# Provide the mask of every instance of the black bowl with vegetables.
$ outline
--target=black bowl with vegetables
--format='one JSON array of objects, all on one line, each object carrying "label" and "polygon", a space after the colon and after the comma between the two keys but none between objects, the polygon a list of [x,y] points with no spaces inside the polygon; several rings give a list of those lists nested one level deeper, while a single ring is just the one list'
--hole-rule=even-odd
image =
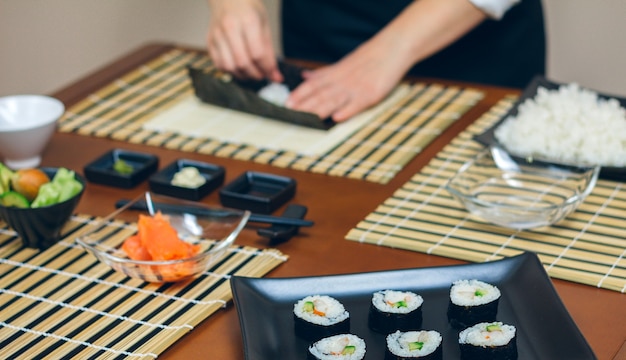
[{"label": "black bowl with vegetables", "polygon": [[0,220],[2,220],[19,235],[24,245],[31,248],[45,249],[56,243],[60,239],[62,229],[72,215],[82,196],[85,186],[85,181],[83,177],[65,168],[38,168],[36,173],[44,173],[49,181],[42,180],[35,187],[19,186],[15,179],[17,172],[12,172],[0,164],[0,206]]}]

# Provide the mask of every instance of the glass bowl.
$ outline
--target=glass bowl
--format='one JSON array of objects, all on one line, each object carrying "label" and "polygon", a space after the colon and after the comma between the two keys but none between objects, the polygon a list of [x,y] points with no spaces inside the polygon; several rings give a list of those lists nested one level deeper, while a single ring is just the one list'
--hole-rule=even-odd
[{"label": "glass bowl", "polygon": [[[77,243],[111,268],[128,276],[150,282],[171,282],[180,281],[195,277],[201,274],[222,257],[227,248],[232,245],[247,222],[250,215],[249,211],[209,206],[205,204],[168,197],[146,192],[96,223],[83,235],[76,238]],[[181,240],[200,247],[199,253],[187,258],[168,260],[132,260],[122,248],[124,241],[137,233],[137,223],[140,215],[153,216],[160,212],[167,218]]]},{"label": "glass bowl", "polygon": [[470,212],[491,223],[512,229],[528,229],[552,225],[563,219],[580,205],[595,186],[600,170],[600,166],[574,166],[554,164],[511,156],[500,147],[492,146],[482,151],[473,159],[464,164],[455,175],[445,185],[446,190],[463,204]]}]

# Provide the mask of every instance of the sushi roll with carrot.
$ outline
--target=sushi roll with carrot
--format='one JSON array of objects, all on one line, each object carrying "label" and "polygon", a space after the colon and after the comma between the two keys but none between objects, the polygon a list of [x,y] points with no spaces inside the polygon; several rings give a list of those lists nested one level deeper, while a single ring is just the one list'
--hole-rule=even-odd
[{"label": "sushi roll with carrot", "polygon": [[346,311],[342,303],[332,297],[323,295],[312,295],[299,300],[294,306],[294,322],[296,335],[310,341],[316,341],[322,338],[344,333],[348,333],[350,328],[350,317],[348,311]]},{"label": "sushi roll with carrot", "polygon": [[366,345],[364,340],[353,334],[341,334],[321,339],[309,346],[307,359],[312,360],[360,360],[364,358],[366,350]]},{"label": "sushi roll with carrot", "polygon": [[408,360],[412,359],[429,360],[438,360],[442,359],[442,337],[440,333],[436,331],[429,331],[424,330],[420,331],[411,331],[405,332],[397,331],[387,336],[386,341],[387,346],[385,356],[385,360]]},{"label": "sushi roll with carrot", "polygon": [[397,330],[407,331],[410,330],[420,330],[422,322],[422,311],[421,306],[423,302],[423,298],[415,293],[406,291],[384,290],[373,293],[368,319],[368,326],[374,331],[385,334],[388,334]]},{"label": "sushi roll with carrot", "polygon": [[513,360],[517,359],[516,333],[516,328],[512,325],[504,324],[501,322],[484,322],[465,329],[459,333],[459,343],[462,360]]},{"label": "sushi roll with carrot", "polygon": [[462,329],[481,322],[490,322],[495,321],[498,309],[498,303],[501,296],[500,290],[495,286],[479,280],[471,279],[473,280],[459,280],[454,282],[450,289],[450,300],[447,313],[450,324],[455,328]]}]

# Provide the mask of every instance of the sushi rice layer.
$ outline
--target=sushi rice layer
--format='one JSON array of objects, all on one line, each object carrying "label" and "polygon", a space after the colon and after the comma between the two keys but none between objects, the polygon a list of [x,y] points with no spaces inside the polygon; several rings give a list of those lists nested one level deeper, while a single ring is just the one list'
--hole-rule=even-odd
[{"label": "sushi rice layer", "polygon": [[[395,313],[409,313],[420,307],[423,303],[423,299],[421,296],[411,292],[388,290],[384,290],[373,293],[372,304],[382,312]],[[397,304],[403,304],[400,306]]]},{"label": "sushi rice layer", "polygon": [[503,346],[508,345],[515,336],[516,332],[516,328],[511,325],[504,324],[501,322],[484,322],[475,325],[464,330],[459,333],[459,344],[466,344],[475,346],[488,347]]},{"label": "sushi rice layer", "polygon": [[501,294],[500,290],[496,287],[490,284],[474,279],[472,280],[459,280],[454,282],[450,291],[450,299],[452,303],[458,306],[474,306],[487,304],[500,298]]},{"label": "sushi rice layer", "polygon": [[[349,314],[341,303],[337,300],[331,297],[323,295],[312,295],[299,300],[294,306],[294,315],[308,322],[315,324],[326,326],[332,325],[340,322],[348,318]],[[312,303],[316,311],[309,311],[305,310],[307,303]]]},{"label": "sushi rice layer", "polygon": [[[433,353],[441,346],[442,341],[442,337],[440,333],[436,331],[429,331],[424,330],[420,331],[411,331],[405,332],[397,331],[394,333],[388,335],[386,339],[388,349],[393,355],[397,356],[410,358],[413,357],[423,357]],[[420,344],[418,346],[414,344]]]},{"label": "sushi rice layer", "polygon": [[353,334],[341,334],[322,339],[316,342],[309,347],[309,352],[315,359],[326,360],[361,360],[365,356],[366,350],[366,345],[364,340]]}]

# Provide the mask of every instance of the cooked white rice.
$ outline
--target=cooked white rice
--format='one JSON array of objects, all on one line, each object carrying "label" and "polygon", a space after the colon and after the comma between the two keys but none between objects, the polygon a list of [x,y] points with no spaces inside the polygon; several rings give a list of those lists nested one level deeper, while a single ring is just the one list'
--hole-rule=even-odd
[{"label": "cooked white rice", "polygon": [[[388,290],[383,290],[374,293],[372,297],[372,304],[378,309],[383,312],[404,314],[409,313],[420,307],[423,303],[423,299],[421,296],[411,292]],[[391,305],[401,301],[406,305],[400,307]]]},{"label": "cooked white rice", "polygon": [[[311,295],[313,296],[308,296],[298,301],[294,306],[294,314],[298,317],[308,322],[315,324],[326,326],[332,325],[341,322],[349,317],[349,313],[339,301],[329,296],[321,295]],[[304,307],[306,302],[311,302],[315,304],[316,309],[324,313],[324,317],[313,312],[304,311]]]},{"label": "cooked white rice", "polygon": [[[475,346],[487,347],[488,346],[502,346],[506,345],[515,337],[516,331],[515,326],[504,324],[501,322],[494,322],[490,323],[484,322],[475,325],[464,330],[459,333],[459,344],[469,344]],[[488,330],[488,327],[496,327],[496,330]]]},{"label": "cooked white rice", "polygon": [[535,97],[527,100],[520,104],[517,116],[507,118],[495,131],[495,138],[510,152],[516,155],[550,160],[567,164],[585,164],[622,167],[626,165],[626,111],[616,99],[605,100],[599,97],[597,93],[574,84],[562,85],[556,90],[549,90],[545,88],[539,88]]},{"label": "cooked white rice", "polygon": [[284,107],[290,94],[290,90],[286,84],[272,82],[260,89],[257,93],[258,96],[267,101],[276,105]]},{"label": "cooked white rice", "polygon": [[453,304],[460,306],[474,306],[486,304],[496,300],[502,295],[500,291],[496,286],[474,279],[469,280],[458,280],[453,283],[450,292],[450,299]]},{"label": "cooked white rice", "polygon": [[[360,360],[365,356],[366,350],[366,345],[364,340],[353,334],[341,334],[319,340],[309,347],[309,352],[317,358],[324,360],[340,359],[341,360]],[[342,353],[347,346],[355,347],[352,353],[342,354]]]},{"label": "cooked white rice", "polygon": [[[405,332],[397,331],[394,333],[390,334],[386,337],[387,347],[392,354],[402,357],[423,357],[432,353],[442,344],[442,337],[440,333],[436,331],[424,331],[411,331]],[[410,344],[419,342],[422,346],[418,349],[411,349]]]}]

